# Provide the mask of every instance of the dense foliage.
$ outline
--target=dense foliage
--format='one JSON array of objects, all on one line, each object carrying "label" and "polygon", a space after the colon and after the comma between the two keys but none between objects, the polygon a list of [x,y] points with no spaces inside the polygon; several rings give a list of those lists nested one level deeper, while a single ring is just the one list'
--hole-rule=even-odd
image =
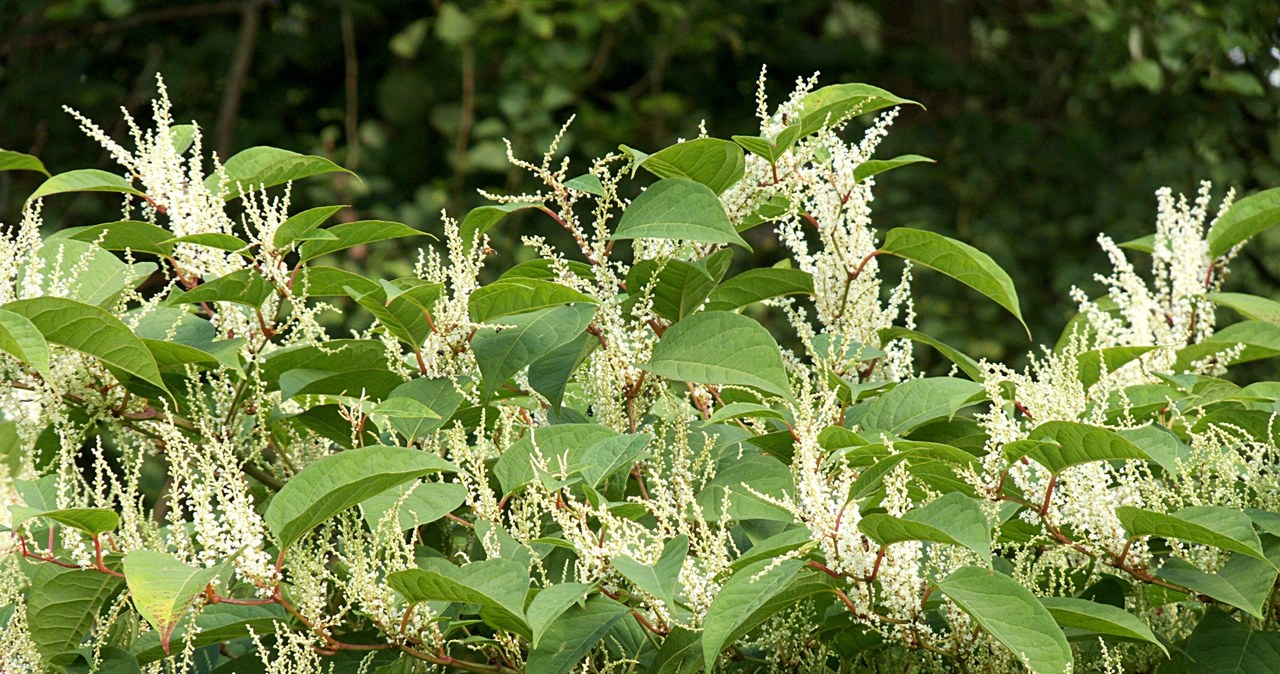
[{"label": "dense foliage", "polygon": [[[978,328],[1027,336],[1016,285],[990,256],[957,239],[921,229],[871,227],[872,189],[885,172],[931,160],[918,155],[872,158],[906,100],[875,86],[802,81],[783,103],[770,109],[760,76],[757,132],[718,139],[704,132],[650,155],[625,146],[578,170],[558,154],[562,132],[539,160],[507,159],[542,184],[536,193],[483,195],[491,202],[426,232],[394,221],[342,219],[343,206],[291,209],[292,181],[346,170],[325,158],[261,146],[209,160],[200,128],[174,122],[163,83],[146,127],[128,118],[132,149],[73,112],[121,169],[83,169],[49,176],[27,198],[21,223],[0,240],[0,499],[9,533],[0,545],[0,671],[412,672],[989,671],[1271,672],[1280,667],[1276,583],[1280,561],[1280,382],[1229,382],[1229,367],[1280,355],[1280,302],[1222,289],[1228,265],[1248,239],[1280,222],[1280,190],[1213,202],[1207,183],[1192,198],[1157,192],[1155,234],[1122,244],[1098,237],[1113,266],[1100,297],[1072,290],[1078,313],[1056,344],[1038,350],[1025,370],[973,357],[917,329],[914,299],[952,282],[1013,316]],[[545,218],[566,233],[567,249],[533,233],[520,238],[533,257],[479,279],[493,256],[488,240],[517,211]],[[335,253],[380,242],[417,243],[429,236],[408,276],[384,278],[324,264]],[[43,207],[80,192],[122,195],[120,220],[48,231]],[[730,275],[733,258],[751,248],[744,235],[776,241],[789,258]],[[324,323],[336,297],[349,299],[371,327],[340,336]],[[915,356],[920,345],[953,363],[949,376],[922,376]],[[0,151],[0,170],[46,171],[34,156]],[[1245,319],[1219,326],[1220,307]],[[937,283],[913,292],[916,273]],[[906,261],[891,282],[889,259]]]},{"label": "dense foliage", "polygon": [[[110,158],[78,134],[59,106],[69,104],[122,136],[118,106],[145,117],[154,71],[161,70],[184,115],[207,126],[206,148],[226,158],[239,148],[267,144],[325,157],[361,176],[298,184],[294,205],[351,204],[350,218],[395,220],[420,229],[434,228],[441,207],[459,215],[482,203],[474,188],[511,193],[527,186],[525,175],[505,161],[504,137],[520,156],[538,156],[571,113],[578,116],[560,148],[581,167],[623,143],[649,152],[696,133],[699,119],[727,132],[750,128],[752,110],[743,104],[761,64],[768,62],[777,97],[785,94],[794,78],[820,70],[826,81],[868,81],[929,106],[904,110],[883,150],[893,155],[914,152],[937,159],[938,168],[901,173],[876,202],[880,223],[930,228],[957,236],[1000,260],[1022,293],[1024,317],[1036,336],[1058,334],[1073,308],[1068,292],[1073,284],[1097,293],[1088,273],[1107,263],[1093,241],[1099,228],[1124,241],[1149,231],[1150,194],[1162,185],[1190,192],[1201,178],[1249,192],[1280,184],[1280,18],[1275,0],[473,0],[0,0],[0,147],[38,155],[53,172],[90,167],[111,170]],[[921,327],[979,356],[1024,365],[1025,341],[1017,332],[978,329],[1000,319],[999,307],[945,285],[919,298]],[[1232,282],[1245,291],[1269,296],[1280,291],[1280,235],[1260,235],[1234,264]],[[510,224],[490,234],[498,253],[528,259],[514,232],[537,232],[558,245],[573,245],[554,223],[536,213],[515,213]],[[103,222],[115,216],[109,200],[68,197],[46,214],[49,225]],[[411,265],[392,244],[350,249],[350,271],[374,264],[391,277],[411,274]],[[15,223],[39,176],[0,173],[0,221]],[[774,263],[782,252],[765,233],[747,232],[754,255],[738,254],[733,272]],[[918,364],[930,374],[946,373],[946,360],[923,352]],[[354,311],[352,328],[366,327]]]}]

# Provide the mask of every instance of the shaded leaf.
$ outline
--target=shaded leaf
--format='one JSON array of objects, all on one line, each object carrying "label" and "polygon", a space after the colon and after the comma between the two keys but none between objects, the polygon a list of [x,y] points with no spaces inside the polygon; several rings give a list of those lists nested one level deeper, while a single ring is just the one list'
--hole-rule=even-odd
[{"label": "shaded leaf", "polygon": [[542,674],[566,674],[575,668],[586,656],[610,631],[621,620],[630,613],[626,606],[606,597],[592,596],[584,606],[571,605],[544,630],[539,646],[530,652],[526,665],[527,671]]},{"label": "shaded leaf", "polygon": [[1215,609],[1209,609],[1189,637],[1185,655],[1192,668],[1187,671],[1210,672],[1217,674],[1280,674],[1280,633],[1253,630]]},{"label": "shaded leaf", "polygon": [[497,389],[511,377],[540,358],[571,342],[586,330],[595,314],[596,306],[585,303],[543,309],[503,318],[500,323],[505,327],[478,331],[472,340],[471,346],[483,379],[480,389],[481,401],[490,400]]}]

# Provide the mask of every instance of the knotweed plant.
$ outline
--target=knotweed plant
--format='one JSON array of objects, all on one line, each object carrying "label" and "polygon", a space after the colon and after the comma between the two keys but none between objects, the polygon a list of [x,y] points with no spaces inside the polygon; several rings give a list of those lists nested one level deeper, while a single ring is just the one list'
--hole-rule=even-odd
[{"label": "knotweed plant", "polygon": [[[1099,237],[1113,267],[1097,297],[1073,290],[1080,312],[1054,346],[1035,349],[1025,370],[974,359],[916,329],[911,283],[917,273],[946,275],[1021,317],[1014,283],[986,254],[935,231],[872,226],[873,189],[883,173],[927,158],[874,156],[905,100],[875,86],[804,81],[772,108],[760,75],[757,134],[686,139],[651,154],[626,147],[579,168],[559,156],[564,131],[541,158],[508,157],[536,185],[423,231],[398,223],[337,217],[343,207],[292,208],[291,181],[344,170],[324,158],[259,146],[226,158],[205,155],[199,126],[175,123],[162,82],[148,122],[126,118],[130,138],[120,141],[71,110],[120,167],[49,176],[0,241],[0,672],[523,672],[1035,672],[1276,671],[1280,606],[1273,593],[1280,562],[1280,382],[1251,382],[1238,364],[1280,354],[1280,303],[1222,290],[1228,263],[1247,239],[1280,221],[1280,191],[1215,202],[1207,184],[1190,199],[1159,191],[1155,235],[1122,245]],[[386,278],[331,266],[334,253],[398,238],[421,243],[412,277]],[[120,220],[50,231],[42,216],[72,191],[119,195]],[[566,237],[523,236],[533,260],[498,268],[487,234],[513,212],[564,230]],[[773,236],[787,256],[775,265],[734,272],[734,256]],[[954,364],[950,376],[924,376],[913,357],[917,347],[937,350]],[[325,313],[360,311],[366,329],[335,335]],[[0,169],[45,170],[35,157],[0,150]],[[881,274],[887,255],[906,261],[894,279]],[[1246,320],[1220,326],[1222,307]]]}]

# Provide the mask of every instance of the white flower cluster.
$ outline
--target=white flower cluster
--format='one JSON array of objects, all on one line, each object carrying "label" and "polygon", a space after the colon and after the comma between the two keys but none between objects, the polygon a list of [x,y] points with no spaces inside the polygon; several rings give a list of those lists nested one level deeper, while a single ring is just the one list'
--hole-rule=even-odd
[{"label": "white flower cluster", "polygon": [[[1183,196],[1174,199],[1171,189],[1163,188],[1157,192],[1156,232],[1151,243],[1153,281],[1150,285],[1138,274],[1121,249],[1106,235],[1099,235],[1099,243],[1115,268],[1111,276],[1095,276],[1107,289],[1107,301],[1090,299],[1078,288],[1072,288],[1072,296],[1086,318],[1094,348],[1125,346],[1152,346],[1154,350],[1137,361],[1121,369],[1126,385],[1140,383],[1147,379],[1143,371],[1171,371],[1177,350],[1186,345],[1205,341],[1213,334],[1215,322],[1214,306],[1206,296],[1220,287],[1228,264],[1235,254],[1234,250],[1216,259],[1210,257],[1205,235],[1209,209],[1211,184],[1203,182],[1193,203]],[[1219,372],[1225,363],[1214,360],[1204,363],[1200,370],[1205,373]],[[1219,216],[1227,211],[1234,198],[1229,192],[1219,208]]]}]

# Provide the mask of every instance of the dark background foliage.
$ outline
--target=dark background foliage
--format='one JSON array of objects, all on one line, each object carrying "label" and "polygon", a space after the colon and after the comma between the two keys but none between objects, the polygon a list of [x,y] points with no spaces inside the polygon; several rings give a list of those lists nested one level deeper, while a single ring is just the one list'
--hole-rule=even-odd
[{"label": "dark background foliage", "polygon": [[[516,192],[533,185],[505,163],[503,137],[524,157],[537,157],[569,114],[577,114],[565,148],[579,165],[624,143],[650,152],[697,133],[699,119],[718,137],[754,131],[752,94],[761,63],[769,65],[770,91],[780,100],[796,77],[821,70],[823,83],[861,80],[923,102],[929,110],[905,110],[883,150],[885,157],[912,151],[939,160],[885,176],[877,193],[878,226],[920,225],[966,240],[993,255],[1018,282],[1025,313],[1038,341],[1052,342],[1073,309],[1065,291],[1108,267],[1094,240],[1104,230],[1119,242],[1148,233],[1154,224],[1154,191],[1163,184],[1191,194],[1201,178],[1246,193],[1280,184],[1280,6],[1272,0],[879,0],[496,0],[461,2],[390,0],[214,0],[187,2],[136,0],[0,0],[0,147],[39,155],[53,172],[109,163],[59,106],[74,106],[122,138],[119,105],[145,119],[155,71],[164,74],[180,121],[198,120],[220,157],[258,143],[325,155],[357,171],[363,180],[313,180],[295,190],[296,204],[351,203],[345,218],[392,218],[429,231],[438,229],[441,208],[459,216],[480,202],[474,188]],[[920,275],[916,295],[924,329],[981,357],[1014,358],[1028,347],[1018,328],[999,308],[934,276]],[[1280,291],[1280,236],[1258,239],[1235,268],[1231,287],[1271,297]],[[111,200],[83,195],[48,208],[49,222],[76,226],[117,218]],[[0,172],[0,221],[13,224],[38,175]],[[403,273],[411,262],[400,248],[357,250],[348,264],[383,266],[388,277]],[[553,233],[554,224],[531,216],[509,220],[498,233],[502,255],[522,255],[513,242],[519,232]],[[757,238],[757,256],[773,256],[769,240]]]}]

